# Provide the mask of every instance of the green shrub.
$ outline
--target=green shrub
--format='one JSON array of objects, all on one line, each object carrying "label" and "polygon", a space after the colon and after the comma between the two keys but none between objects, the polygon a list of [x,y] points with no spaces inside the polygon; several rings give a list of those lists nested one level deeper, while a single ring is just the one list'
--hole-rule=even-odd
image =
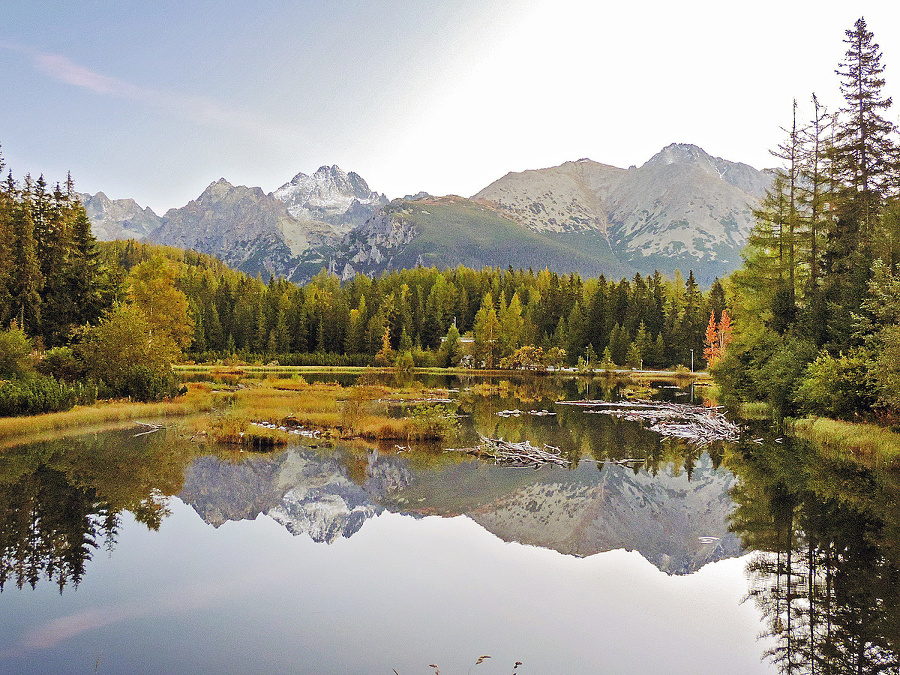
[{"label": "green shrub", "polygon": [[403,372],[409,372],[413,370],[415,366],[415,362],[411,351],[403,351],[405,352],[398,353],[394,361],[394,366],[396,370]]},{"label": "green shrub", "polygon": [[800,338],[791,337],[786,339],[774,349],[769,359],[761,364],[757,372],[751,375],[755,379],[757,395],[755,400],[768,400],[779,417],[788,416],[794,413],[795,395],[809,363],[816,357],[817,350],[811,342]]},{"label": "green shrub", "polygon": [[439,359],[439,355],[433,352],[419,348],[413,348],[412,353],[413,360],[416,368],[422,368],[443,367],[446,363],[446,359],[442,361]]},{"label": "green shrub", "polygon": [[42,359],[37,363],[37,370],[42,374],[54,377],[59,380],[73,382],[83,376],[84,372],[83,364],[78,361],[72,349],[68,347],[56,347],[45,352]]},{"label": "green shrub", "polygon": [[160,374],[147,366],[140,364],[127,368],[116,392],[119,396],[128,397],[134,400],[143,402],[158,401],[185,393],[186,389],[181,385],[174,373],[170,372]]},{"label": "green shrub", "polygon": [[412,437],[421,440],[439,440],[447,437],[457,429],[458,425],[455,413],[443,405],[437,404],[419,404],[413,411],[410,428]]},{"label": "green shrub", "polygon": [[13,377],[23,374],[31,369],[30,357],[32,346],[30,341],[22,329],[21,330],[14,321],[12,325],[8,330],[0,331],[0,377]]},{"label": "green shrub", "polygon": [[861,349],[854,349],[847,355],[841,355],[836,358],[824,352],[816,360],[809,364],[796,393],[795,399],[801,410],[807,413],[841,419],[853,418],[856,412],[870,408],[875,402],[867,377],[868,365],[865,352]]},{"label": "green shrub", "polygon": [[70,410],[86,393],[83,389],[59,381],[52,377],[32,376],[4,381],[0,384],[0,416],[33,415],[43,413]]}]

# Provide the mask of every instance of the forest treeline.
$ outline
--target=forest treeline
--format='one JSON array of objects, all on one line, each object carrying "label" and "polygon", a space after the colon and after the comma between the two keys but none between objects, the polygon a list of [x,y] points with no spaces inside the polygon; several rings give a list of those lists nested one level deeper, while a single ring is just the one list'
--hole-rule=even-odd
[{"label": "forest treeline", "polygon": [[[233,356],[278,360],[281,365],[323,363],[368,365],[380,355],[395,359],[407,353],[417,366],[452,366],[464,359],[473,367],[499,367],[523,347],[536,347],[548,353],[555,348],[561,363],[600,362],[604,353],[616,364],[634,366],[690,366],[693,348],[695,367],[702,367],[705,336],[711,314],[719,317],[725,308],[725,289],[718,282],[705,294],[690,275],[669,280],[658,274],[614,281],[589,279],[545,271],[456,268],[448,270],[423,268],[395,271],[374,279],[361,275],[343,284],[324,270],[303,288],[278,278],[266,282],[229,269],[209,256],[132,241],[101,242],[100,247],[109,265],[127,275],[132,268],[161,254],[178,266],[176,285],[188,298],[193,333],[187,354],[200,362]],[[466,334],[473,338],[472,348],[465,353],[455,340]]]},{"label": "forest treeline", "polygon": [[895,422],[900,399],[900,207],[900,155],[896,126],[885,117],[892,100],[884,95],[882,55],[862,17],[845,33],[846,54],[837,69],[844,104],[838,111],[827,111],[815,95],[810,98],[811,120],[798,122],[797,102],[783,141],[773,153],[781,162],[769,192],[756,213],[756,224],[744,254],[744,267],[729,278],[734,317],[734,342],[713,370],[727,398],[770,402],[778,415],[815,414],[849,418],[874,414]]},{"label": "forest treeline", "polygon": [[758,211],[742,269],[703,292],[692,277],[665,279],[659,273],[615,281],[529,270],[416,268],[343,282],[324,271],[302,288],[283,280],[248,277],[205,255],[134,242],[96,242],[70,179],[51,188],[42,178],[16,181],[10,171],[0,188],[0,257],[0,374],[0,410],[49,410],[47,401],[111,395],[154,398],[178,391],[168,365],[179,358],[200,361],[235,359],[292,364],[501,367],[537,367],[553,365],[660,367],[711,365],[726,400],[767,401],[779,415],[807,413],[844,417],[876,414],[891,422],[900,403],[900,158],[896,127],[884,117],[892,101],[885,96],[881,52],[862,18],[846,34],[847,52],[837,70],[845,104],[832,114],[812,95],[812,120],[799,123],[796,106],[783,143],[773,152],[783,163]]}]

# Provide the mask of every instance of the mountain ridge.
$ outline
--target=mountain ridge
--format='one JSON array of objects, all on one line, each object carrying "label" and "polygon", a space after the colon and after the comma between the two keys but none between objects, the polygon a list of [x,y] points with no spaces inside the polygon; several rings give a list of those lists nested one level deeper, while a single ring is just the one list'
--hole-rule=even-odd
[{"label": "mountain ridge", "polygon": [[231,184],[223,178],[212,182],[197,199],[160,217],[130,200],[115,200],[87,195],[91,219],[102,238],[124,238],[133,234],[150,241],[189,248],[221,257],[227,264],[250,274],[262,273],[303,283],[325,267],[346,280],[359,273],[374,275],[404,267],[428,264],[443,268],[460,265],[532,268],[592,276],[623,276],[693,270],[699,282],[707,284],[739,267],[741,252],[753,223],[752,212],[771,181],[771,174],[742,163],[711,156],[695,144],[670,143],[639,167],[624,169],[585,158],[552,167],[507,173],[470,197],[418,194],[388,201],[386,195],[373,191],[359,174],[326,164],[311,175],[300,172],[273,192]]}]

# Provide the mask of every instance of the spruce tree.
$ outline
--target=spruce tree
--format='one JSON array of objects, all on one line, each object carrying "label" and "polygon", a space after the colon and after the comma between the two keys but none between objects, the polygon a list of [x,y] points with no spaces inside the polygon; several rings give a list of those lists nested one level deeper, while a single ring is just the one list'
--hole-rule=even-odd
[{"label": "spruce tree", "polygon": [[40,292],[43,287],[43,278],[37,253],[37,246],[34,235],[34,225],[29,201],[27,197],[14,206],[12,217],[13,253],[13,268],[15,272],[12,276],[10,287],[14,317],[18,320],[20,328],[31,334],[36,334],[39,329],[41,316],[41,299]]},{"label": "spruce tree", "polygon": [[[0,325],[6,326],[12,314],[12,297],[10,291],[10,287],[14,271],[13,266],[12,248],[10,244],[14,242],[12,226],[12,219],[15,202],[15,196],[14,183],[10,174],[8,182],[0,184],[0,241],[5,242],[0,247]],[[0,173],[5,165],[0,153]]]},{"label": "spruce tree", "polygon": [[880,49],[861,17],[846,34],[847,53],[836,72],[841,78],[841,90],[845,101],[834,136],[832,160],[838,184],[835,196],[836,217],[829,227],[823,264],[827,279],[824,289],[824,305],[827,309],[827,346],[834,352],[849,348],[853,341],[852,313],[857,312],[866,295],[874,254],[874,234],[887,197],[896,178],[897,165],[897,148],[893,137],[896,127],[881,116],[891,105],[891,99],[883,96],[882,90],[885,84]]},{"label": "spruce tree", "polygon": [[873,33],[868,30],[865,20],[862,16],[846,34],[847,52],[835,73],[841,78],[840,85],[845,104],[840,113],[840,124],[836,130],[833,152],[833,160],[842,185],[839,217],[852,222],[855,230],[864,238],[871,234],[872,226],[883,205],[884,199],[896,177],[898,154],[894,136],[895,126],[881,115],[893,104],[890,97],[885,98],[882,92],[885,82],[879,45],[873,41]]}]

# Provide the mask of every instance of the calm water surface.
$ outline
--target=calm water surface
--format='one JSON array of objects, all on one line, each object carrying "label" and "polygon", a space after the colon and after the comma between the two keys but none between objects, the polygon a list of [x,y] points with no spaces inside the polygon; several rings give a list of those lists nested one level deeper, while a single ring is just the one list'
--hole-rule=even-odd
[{"label": "calm water surface", "polygon": [[[471,444],[476,432],[558,446],[579,459],[577,468],[528,470],[499,467],[435,448],[292,447],[266,456],[200,448],[173,430],[140,436],[129,430],[4,450],[0,456],[0,533],[3,549],[0,601],[0,671],[12,673],[435,673],[512,673],[562,673],[710,673],[829,672],[897,672],[895,651],[898,635],[898,514],[896,480],[758,432],[735,446],[696,447],[664,440],[637,424],[554,404],[554,400],[613,397],[600,385],[543,379],[478,390],[458,384],[463,423],[457,445]],[[496,413],[514,408],[551,411],[558,415],[505,417]]]}]

